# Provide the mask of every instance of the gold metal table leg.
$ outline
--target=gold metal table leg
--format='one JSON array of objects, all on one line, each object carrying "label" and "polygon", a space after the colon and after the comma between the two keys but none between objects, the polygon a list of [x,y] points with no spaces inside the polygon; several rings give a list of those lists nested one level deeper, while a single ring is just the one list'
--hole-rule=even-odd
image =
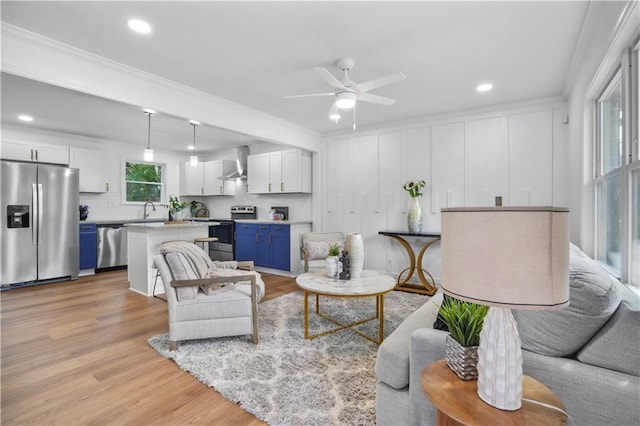
[{"label": "gold metal table leg", "polygon": [[[434,237],[423,246],[419,252],[417,261],[413,249],[405,239],[398,235],[388,235],[402,245],[409,256],[409,267],[405,268],[398,276],[396,290],[432,295],[436,292],[435,280],[431,274],[421,266],[424,255],[427,250],[430,246],[441,239]],[[413,276],[415,271],[422,285],[409,284],[409,279]]]}]

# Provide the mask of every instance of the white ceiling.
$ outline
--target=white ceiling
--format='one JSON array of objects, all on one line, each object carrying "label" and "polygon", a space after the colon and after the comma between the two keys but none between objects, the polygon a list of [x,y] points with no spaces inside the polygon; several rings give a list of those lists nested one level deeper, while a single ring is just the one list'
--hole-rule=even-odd
[{"label": "white ceiling", "polygon": [[[351,56],[357,61],[349,76],[357,83],[402,71],[407,79],[370,92],[398,100],[392,107],[359,102],[356,119],[359,127],[538,98],[561,96],[589,3],[580,1],[508,2],[156,2],[1,2],[2,21],[84,50],[249,107],[324,134],[350,130],[352,117],[344,117],[337,125],[328,119],[331,97],[283,99],[285,95],[325,92],[330,88],[312,69],[321,66],[340,76],[334,64],[337,58]],[[15,124],[18,112],[35,116],[34,127],[139,144],[146,142],[146,116],[137,108],[2,73],[2,124]],[[153,144],[175,148],[177,140],[185,146],[193,138],[187,117],[156,117],[152,121]],[[255,139],[209,127],[198,128],[198,149],[222,149]],[[129,31],[126,21],[133,17],[144,19],[154,27],[150,35],[142,36]],[[476,84],[491,81],[495,89],[482,95],[475,91]]]}]

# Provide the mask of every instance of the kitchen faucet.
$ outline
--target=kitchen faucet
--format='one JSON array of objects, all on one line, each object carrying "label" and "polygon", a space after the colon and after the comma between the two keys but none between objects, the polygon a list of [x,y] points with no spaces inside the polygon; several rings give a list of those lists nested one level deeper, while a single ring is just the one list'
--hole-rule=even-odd
[{"label": "kitchen faucet", "polygon": [[153,211],[157,211],[156,210],[154,203],[150,201],[146,201],[148,202],[145,202],[144,207],[143,219],[146,219],[149,215],[147,212],[147,205],[150,204],[152,205]]}]

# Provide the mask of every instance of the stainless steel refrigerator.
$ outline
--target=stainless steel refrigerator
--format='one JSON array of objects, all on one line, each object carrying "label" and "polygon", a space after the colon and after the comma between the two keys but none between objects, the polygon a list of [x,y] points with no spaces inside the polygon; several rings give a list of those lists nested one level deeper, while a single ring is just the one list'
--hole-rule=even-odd
[{"label": "stainless steel refrigerator", "polygon": [[77,278],[79,271],[79,198],[78,169],[52,165],[1,161],[0,166],[1,172],[0,191],[2,218],[0,232],[0,283],[4,289],[25,283],[37,283],[42,281]]}]

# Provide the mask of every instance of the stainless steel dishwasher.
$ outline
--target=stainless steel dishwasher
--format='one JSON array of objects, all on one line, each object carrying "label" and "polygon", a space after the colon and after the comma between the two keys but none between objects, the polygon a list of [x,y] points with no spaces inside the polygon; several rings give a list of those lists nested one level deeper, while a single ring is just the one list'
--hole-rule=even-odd
[{"label": "stainless steel dishwasher", "polygon": [[120,267],[126,266],[128,257],[127,254],[127,228],[121,223],[116,224],[97,224],[97,269]]}]

